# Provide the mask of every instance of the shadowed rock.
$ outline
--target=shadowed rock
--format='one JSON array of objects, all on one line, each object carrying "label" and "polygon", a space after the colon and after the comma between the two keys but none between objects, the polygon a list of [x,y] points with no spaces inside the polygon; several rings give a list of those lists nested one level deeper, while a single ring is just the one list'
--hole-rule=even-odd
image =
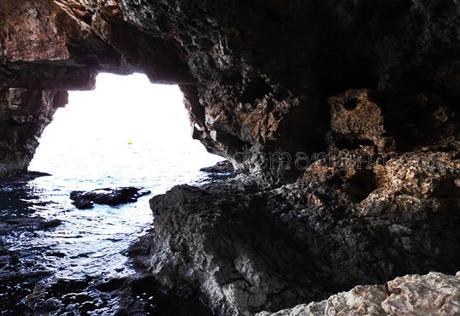
[{"label": "shadowed rock", "polygon": [[263,310],[274,311],[309,301],[325,299],[332,293],[347,290],[358,284],[379,284],[398,276],[410,273],[425,273],[431,270],[454,274],[460,265],[460,232],[457,227],[460,222],[460,188],[456,179],[460,178],[460,161],[455,153],[430,153],[420,152],[392,158],[384,162],[378,159],[362,164],[351,151],[335,153],[344,157],[345,161],[320,159],[307,168],[303,177],[294,183],[272,188],[262,187],[257,179],[241,175],[236,178],[198,187],[178,186],[163,195],[155,196],[150,202],[154,217],[154,230],[132,247],[131,254],[139,268],[149,271],[160,284],[173,291],[181,291],[184,287],[200,293],[217,313],[228,315],[252,315]]},{"label": "shadowed rock", "polygon": [[122,188],[109,189],[111,188],[98,189],[91,191],[86,192],[82,191],[72,191],[70,195],[70,199],[73,200],[73,204],[80,209],[90,209],[96,204],[115,206],[123,204],[136,202],[140,197],[150,194],[150,191],[138,188],[132,187],[120,187]]},{"label": "shadowed rock", "polygon": [[226,161],[221,161],[217,163],[213,166],[201,168],[200,171],[205,172],[211,174],[230,174],[234,172],[234,170],[233,166],[230,161],[224,160]]},{"label": "shadowed rock", "polygon": [[[35,1],[2,0],[0,8],[0,176],[25,171],[38,144],[37,139],[57,108],[66,103],[66,90],[93,88],[96,74],[102,71],[124,74],[143,71],[154,82],[180,84],[193,128],[193,137],[201,141],[209,151],[229,159],[237,172],[253,174],[199,188],[180,186],[151,200],[155,230],[135,246],[136,262],[147,270],[157,282],[174,291],[186,287],[201,294],[216,311],[229,315],[251,315],[262,310],[272,311],[327,297],[333,292],[347,290],[358,284],[380,284],[399,275],[432,271],[455,273],[460,265],[459,232],[460,189],[459,134],[460,65],[459,2],[442,0],[395,0],[187,1],[183,0]],[[74,193],[76,206],[91,207],[98,194]],[[130,194],[121,197],[108,190],[101,199],[110,204],[136,199]],[[302,154],[301,167],[296,162],[297,154]]]}]

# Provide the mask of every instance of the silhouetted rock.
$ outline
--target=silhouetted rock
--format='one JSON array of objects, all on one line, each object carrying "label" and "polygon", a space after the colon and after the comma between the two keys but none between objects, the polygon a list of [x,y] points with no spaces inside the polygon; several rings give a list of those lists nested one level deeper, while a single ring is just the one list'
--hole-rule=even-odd
[{"label": "silhouetted rock", "polygon": [[122,187],[120,188],[111,189],[109,188],[98,189],[91,191],[86,192],[84,191],[72,191],[70,195],[70,199],[73,200],[73,204],[80,209],[87,209],[91,208],[96,204],[104,205],[115,206],[123,204],[136,202],[140,197],[150,194],[150,191],[138,188],[132,187]]}]

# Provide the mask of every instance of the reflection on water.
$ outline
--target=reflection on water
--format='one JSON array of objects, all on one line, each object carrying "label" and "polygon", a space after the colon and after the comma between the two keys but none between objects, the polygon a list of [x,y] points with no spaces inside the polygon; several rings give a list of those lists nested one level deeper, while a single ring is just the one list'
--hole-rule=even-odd
[{"label": "reflection on water", "polygon": [[[152,217],[148,204],[149,196],[140,198],[137,203],[116,207],[96,205],[92,210],[78,210],[71,203],[69,196],[71,190],[88,190],[104,187],[131,186],[143,187],[152,191],[152,195],[162,193],[177,184],[194,182],[204,178],[198,168],[216,163],[222,158],[209,155],[199,143],[191,139],[187,114],[182,104],[182,95],[176,86],[155,86],[150,84],[144,76],[136,75],[122,80],[112,75],[99,75],[97,91],[72,93],[68,107],[56,112],[55,119],[45,131],[30,169],[53,174],[26,182],[3,184],[0,190],[0,218],[5,223],[13,217],[38,216],[46,220],[59,219],[63,223],[51,229],[15,230],[4,233],[0,240],[0,268],[3,251],[9,258],[0,272],[10,273],[13,253],[22,272],[50,272],[49,279],[76,280],[119,278],[133,273],[124,254],[129,244],[150,227]],[[115,304],[111,297],[104,304]],[[6,295],[0,286],[0,298]],[[2,314],[8,314],[8,310],[4,309]]]}]

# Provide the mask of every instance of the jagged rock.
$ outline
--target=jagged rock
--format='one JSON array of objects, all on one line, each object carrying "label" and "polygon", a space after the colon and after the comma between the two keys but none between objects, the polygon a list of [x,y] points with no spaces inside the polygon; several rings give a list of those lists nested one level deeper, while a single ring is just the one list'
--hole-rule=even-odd
[{"label": "jagged rock", "polygon": [[[375,1],[370,5],[363,0],[353,2],[327,1],[256,1],[241,3],[237,1],[206,1],[196,2],[167,0],[159,2],[124,0],[97,1],[63,0],[15,1],[4,0],[0,6],[0,85],[5,87],[56,90],[93,88],[96,73],[103,71],[118,73],[145,72],[153,82],[177,83],[181,85],[194,130],[193,135],[211,151],[228,158],[237,170],[258,173],[265,182],[274,183],[292,180],[302,174],[295,168],[285,168],[288,158],[299,152],[312,153],[326,150],[329,144],[325,138],[332,131],[334,143],[340,147],[376,146],[379,151],[408,151],[434,145],[446,148],[458,140],[458,110],[456,98],[460,95],[460,64],[455,53],[460,47],[458,24],[458,4],[437,0],[428,2],[403,0]],[[29,157],[37,145],[35,138],[40,133],[29,133],[19,143],[30,144],[27,149],[12,146],[14,139],[1,137],[16,155]],[[5,165],[12,165],[11,158],[0,159]],[[333,105],[329,114],[328,100]],[[353,100],[359,100],[353,110]],[[25,123],[26,115],[18,119]]]},{"label": "jagged rock", "polygon": [[215,310],[227,314],[251,314],[264,309],[273,311],[307,301],[326,298],[331,293],[352,288],[357,284],[380,284],[397,275],[435,270],[452,274],[459,268],[459,125],[460,69],[459,2],[442,0],[269,1],[101,0],[46,0],[28,1],[2,0],[0,8],[0,174],[24,171],[38,144],[37,139],[57,107],[65,104],[66,89],[93,89],[96,74],[101,71],[123,74],[145,72],[153,82],[180,84],[193,128],[193,137],[200,140],[209,151],[229,159],[236,171],[253,174],[199,188],[182,186],[152,200],[156,230],[138,244],[136,261],[151,272],[156,280],[170,289],[186,287],[199,292]]},{"label": "jagged rock", "polygon": [[146,195],[150,194],[150,191],[138,188],[132,187],[120,187],[122,188],[109,189],[111,188],[98,189],[91,191],[86,192],[84,191],[72,191],[70,195],[70,199],[73,200],[73,204],[80,209],[85,209],[92,208],[96,204],[115,206],[123,204],[136,202],[138,198]]},{"label": "jagged rock", "polygon": [[416,275],[409,275],[391,280],[386,286],[357,286],[350,291],[334,295],[324,301],[301,305],[274,313],[264,312],[258,313],[257,316],[316,316],[339,315],[368,315],[377,316],[418,315],[455,315],[460,314],[460,273],[454,276],[437,273],[431,273],[422,276]]},{"label": "jagged rock", "polygon": [[221,173],[228,174],[233,173],[234,171],[233,165],[227,160],[223,161],[221,161],[217,163],[213,166],[201,168],[200,171],[212,174],[223,174]]},{"label": "jagged rock", "polygon": [[67,103],[67,92],[54,90],[27,89],[19,88],[0,88],[0,177],[10,176],[20,172],[24,173],[33,157],[35,150],[38,145],[38,139],[46,125],[50,123],[53,115],[58,107],[60,107]]},{"label": "jagged rock", "polygon": [[251,315],[262,310],[274,311],[308,301],[322,299],[332,293],[351,288],[357,284],[377,284],[406,273],[422,273],[431,269],[454,274],[460,264],[460,234],[457,229],[460,218],[460,187],[456,184],[460,174],[459,161],[456,153],[420,153],[392,158],[384,163],[378,159],[367,161],[371,168],[366,169],[348,155],[344,165],[320,159],[307,169],[303,178],[294,183],[275,188],[262,187],[257,179],[248,179],[241,175],[236,178],[199,187],[179,186],[151,200],[151,207],[154,213],[154,230],[135,246],[131,253],[140,268],[150,272],[157,281],[170,290],[177,291],[186,287],[201,293],[214,310],[225,315]]}]

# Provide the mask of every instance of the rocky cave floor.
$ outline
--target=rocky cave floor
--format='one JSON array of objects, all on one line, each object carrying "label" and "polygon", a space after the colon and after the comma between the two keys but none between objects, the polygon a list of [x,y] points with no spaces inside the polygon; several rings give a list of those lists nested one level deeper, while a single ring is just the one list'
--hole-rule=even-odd
[{"label": "rocky cave floor", "polygon": [[290,315],[309,315],[306,311],[316,310],[315,315],[335,315],[332,310],[350,315],[406,315],[413,310],[450,315],[460,313],[459,277],[434,274],[422,277],[411,276],[386,283],[396,277],[408,274],[425,274],[432,271],[455,275],[460,266],[460,216],[459,212],[460,190],[460,164],[458,150],[442,151],[421,150],[392,157],[386,161],[370,160],[364,165],[359,160],[360,150],[342,150],[335,153],[349,158],[341,162],[319,159],[308,167],[302,177],[294,183],[265,188],[255,176],[242,175],[199,187],[185,185],[175,187],[165,194],[152,198],[151,205],[154,215],[154,230],[132,247],[130,253],[139,269],[146,271],[164,287],[178,293],[186,293],[191,289],[198,291],[218,314],[233,315],[251,315],[263,311],[275,311],[302,303],[322,300],[337,292],[351,290],[355,285],[379,284],[379,286],[359,287],[347,294],[331,297],[332,305],[327,301],[293,311]]}]

